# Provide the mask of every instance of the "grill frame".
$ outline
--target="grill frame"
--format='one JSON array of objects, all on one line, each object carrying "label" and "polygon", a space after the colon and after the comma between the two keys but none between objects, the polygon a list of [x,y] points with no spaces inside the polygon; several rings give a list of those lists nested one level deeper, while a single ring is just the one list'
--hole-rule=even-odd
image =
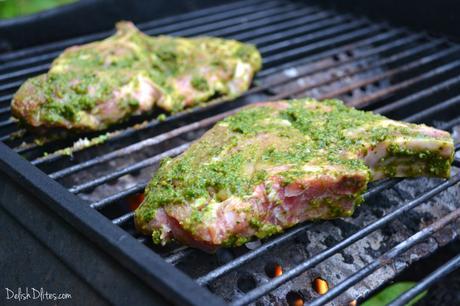
[{"label": "grill frame", "polygon": [[[86,202],[70,192],[60,184],[31,164],[20,157],[16,152],[0,142],[0,168],[14,180],[23,186],[27,192],[33,194],[90,239],[95,242],[98,246],[111,254],[128,269],[135,272],[137,276],[158,292],[162,292],[168,299],[178,304],[201,305],[207,303],[211,305],[221,305],[223,301],[198,284],[191,278],[165,262],[174,262],[178,258],[167,258],[166,261],[126,232],[113,224],[120,224],[127,220],[131,215],[118,217],[111,222],[95,210],[100,204],[89,207]],[[395,184],[399,180],[393,180],[380,185],[374,190],[370,190],[369,193],[378,192]],[[213,111],[219,105],[205,107],[191,112]],[[181,114],[177,116],[170,117],[166,122],[171,122],[188,114]],[[281,237],[285,237],[295,231],[305,230],[305,228],[298,227]],[[274,64],[278,60],[275,53],[272,58]],[[232,108],[239,105],[237,101],[232,103]],[[141,187],[137,187],[129,192],[139,191]],[[204,284],[206,282],[198,281],[198,283]],[[458,176],[454,184],[458,183]],[[269,70],[275,68],[270,66]],[[251,90],[248,95],[253,94]],[[417,203],[422,203],[420,199]]]},{"label": "grill frame", "polygon": [[222,305],[222,300],[197,284],[191,279],[177,269],[167,263],[159,256],[147,247],[118,227],[113,225],[108,219],[89,207],[83,200],[70,193],[61,185],[20,157],[4,144],[0,142],[0,168],[13,180],[39,199],[73,226],[101,248],[108,252],[128,269],[132,271],[152,288],[163,295],[172,302],[183,305]]}]

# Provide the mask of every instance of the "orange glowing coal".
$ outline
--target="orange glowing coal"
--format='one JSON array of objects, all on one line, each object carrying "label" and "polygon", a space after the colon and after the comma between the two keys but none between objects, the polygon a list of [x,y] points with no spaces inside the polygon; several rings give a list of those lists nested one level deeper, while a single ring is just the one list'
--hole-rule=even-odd
[{"label": "orange glowing coal", "polygon": [[304,303],[303,299],[299,298],[295,300],[294,301],[292,305],[293,306],[303,306],[304,304]]},{"label": "orange glowing coal", "polygon": [[277,277],[282,275],[283,274],[283,270],[281,266],[279,265],[275,265],[273,273],[274,277]]},{"label": "orange glowing coal", "polygon": [[314,289],[317,293],[322,295],[328,292],[329,288],[327,281],[319,277],[315,279],[313,283],[313,287]]}]

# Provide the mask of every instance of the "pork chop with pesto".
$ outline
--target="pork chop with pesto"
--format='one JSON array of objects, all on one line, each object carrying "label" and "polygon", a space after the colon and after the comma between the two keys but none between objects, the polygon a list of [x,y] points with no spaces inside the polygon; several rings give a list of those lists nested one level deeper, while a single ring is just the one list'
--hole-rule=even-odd
[{"label": "pork chop with pesto", "polygon": [[30,127],[37,129],[62,128],[69,130],[91,131],[102,130],[131,116],[149,112],[157,108],[169,112],[177,112],[189,107],[219,99],[229,99],[239,96],[248,89],[254,75],[261,67],[261,57],[254,46],[236,41],[207,37],[201,37],[188,39],[165,36],[151,37],[140,32],[131,22],[119,22],[116,34],[104,40],[66,49],[52,64],[48,73],[27,80],[16,93],[12,102],[12,112],[15,117]]},{"label": "pork chop with pesto", "polygon": [[379,115],[350,108],[337,100],[318,101],[310,99],[262,103],[246,108],[218,123],[181,155],[173,159],[164,160],[145,190],[145,199],[135,213],[135,222],[139,231],[153,236],[154,244],[164,244],[174,239],[189,245],[211,251],[220,246],[238,246],[254,238],[264,238],[307,220],[328,219],[351,216],[355,207],[362,202],[362,196],[369,182],[388,177],[413,177],[420,176],[449,177],[454,152],[453,141],[449,133],[426,126],[395,121]]}]

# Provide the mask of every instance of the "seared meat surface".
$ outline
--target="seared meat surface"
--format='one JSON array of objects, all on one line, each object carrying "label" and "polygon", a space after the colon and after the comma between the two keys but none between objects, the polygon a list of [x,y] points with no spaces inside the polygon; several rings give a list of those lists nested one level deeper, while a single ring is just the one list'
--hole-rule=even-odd
[{"label": "seared meat surface", "polygon": [[382,116],[349,108],[337,100],[316,101],[312,99],[259,103],[248,107],[218,123],[179,157],[164,161],[146,189],[144,201],[135,213],[136,226],[142,233],[152,234],[154,243],[163,244],[174,239],[190,245],[211,251],[220,246],[238,246],[255,237],[262,238],[272,235],[303,221],[351,216],[356,205],[360,204],[368,182],[388,177],[411,177],[420,176],[449,177],[454,152],[453,141],[449,133],[426,126],[394,121]]},{"label": "seared meat surface", "polygon": [[53,62],[48,73],[29,79],[23,84],[15,95],[12,102],[12,114],[32,128],[39,129],[59,128],[88,131],[102,130],[131,116],[149,112],[156,107],[169,112],[176,112],[195,105],[218,99],[227,99],[236,97],[248,89],[255,73],[261,66],[261,57],[254,46],[231,40],[203,37],[189,39],[164,36],[150,37],[142,33],[132,24],[128,22],[117,23],[117,33],[104,40],[80,46],[68,48]]}]

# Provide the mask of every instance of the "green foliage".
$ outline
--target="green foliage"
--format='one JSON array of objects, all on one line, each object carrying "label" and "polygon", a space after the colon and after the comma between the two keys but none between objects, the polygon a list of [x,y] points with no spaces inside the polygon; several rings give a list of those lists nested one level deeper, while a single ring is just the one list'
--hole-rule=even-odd
[{"label": "green foliage", "polygon": [[[414,282],[399,282],[388,286],[378,293],[360,305],[363,306],[381,306],[386,305],[396,298],[400,295],[407,291],[411,288],[417,284]],[[411,306],[421,299],[426,295],[426,290],[417,296],[409,302],[406,306]]]},{"label": "green foliage", "polygon": [[0,19],[11,18],[26,15],[28,15],[59,6],[65,4],[71,3],[77,0],[0,0]]}]

